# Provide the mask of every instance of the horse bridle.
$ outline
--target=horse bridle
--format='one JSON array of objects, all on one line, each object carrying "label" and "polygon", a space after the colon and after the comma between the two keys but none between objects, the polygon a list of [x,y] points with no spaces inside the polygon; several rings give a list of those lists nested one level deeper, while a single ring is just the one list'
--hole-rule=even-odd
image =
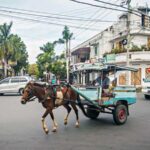
[{"label": "horse bridle", "polygon": [[34,96],[34,91],[35,93],[34,89],[32,89],[29,87],[25,87],[25,89],[28,88],[27,91],[28,89],[28,97],[26,98],[26,102],[34,101],[36,98],[36,96]]}]

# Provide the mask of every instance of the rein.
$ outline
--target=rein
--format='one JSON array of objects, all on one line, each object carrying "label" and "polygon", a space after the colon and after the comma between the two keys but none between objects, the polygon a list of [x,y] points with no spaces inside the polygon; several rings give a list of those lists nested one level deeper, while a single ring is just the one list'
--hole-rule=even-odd
[{"label": "rein", "polygon": [[27,101],[29,102],[33,101],[38,97],[35,96],[31,98]]}]

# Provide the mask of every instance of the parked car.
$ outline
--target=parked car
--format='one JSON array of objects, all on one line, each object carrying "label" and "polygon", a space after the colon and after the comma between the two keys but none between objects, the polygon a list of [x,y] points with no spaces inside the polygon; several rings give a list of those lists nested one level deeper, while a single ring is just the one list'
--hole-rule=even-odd
[{"label": "parked car", "polygon": [[25,86],[28,82],[32,80],[33,79],[29,76],[15,76],[11,77],[8,77],[4,79],[3,78],[0,82],[0,95],[2,95],[6,93],[17,93],[22,94],[23,91]]},{"label": "parked car", "polygon": [[143,79],[144,83],[143,84],[142,91],[144,95],[145,99],[150,99],[150,79],[148,78]]}]

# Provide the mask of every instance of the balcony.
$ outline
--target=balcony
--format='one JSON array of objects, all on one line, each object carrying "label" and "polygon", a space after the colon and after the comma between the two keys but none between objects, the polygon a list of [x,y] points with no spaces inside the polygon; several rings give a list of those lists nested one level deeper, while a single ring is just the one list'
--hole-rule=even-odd
[{"label": "balcony", "polygon": [[83,63],[89,60],[90,56],[90,47],[81,47],[83,48],[79,48],[74,51],[71,53],[73,61],[71,62],[74,64],[79,63]]}]

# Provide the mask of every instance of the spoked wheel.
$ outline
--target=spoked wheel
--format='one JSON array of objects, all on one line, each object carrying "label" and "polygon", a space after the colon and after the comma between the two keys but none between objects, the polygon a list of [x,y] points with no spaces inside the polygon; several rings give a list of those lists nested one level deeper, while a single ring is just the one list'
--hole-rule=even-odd
[{"label": "spoked wheel", "polygon": [[92,106],[88,106],[87,108],[87,112],[85,113],[87,113],[87,117],[92,119],[96,119],[99,115],[100,111],[96,110],[96,108]]},{"label": "spoked wheel", "polygon": [[127,106],[120,104],[121,105],[117,105],[114,110],[113,113],[113,117],[114,121],[117,125],[121,125],[125,123],[127,120],[128,113],[127,110]]}]

